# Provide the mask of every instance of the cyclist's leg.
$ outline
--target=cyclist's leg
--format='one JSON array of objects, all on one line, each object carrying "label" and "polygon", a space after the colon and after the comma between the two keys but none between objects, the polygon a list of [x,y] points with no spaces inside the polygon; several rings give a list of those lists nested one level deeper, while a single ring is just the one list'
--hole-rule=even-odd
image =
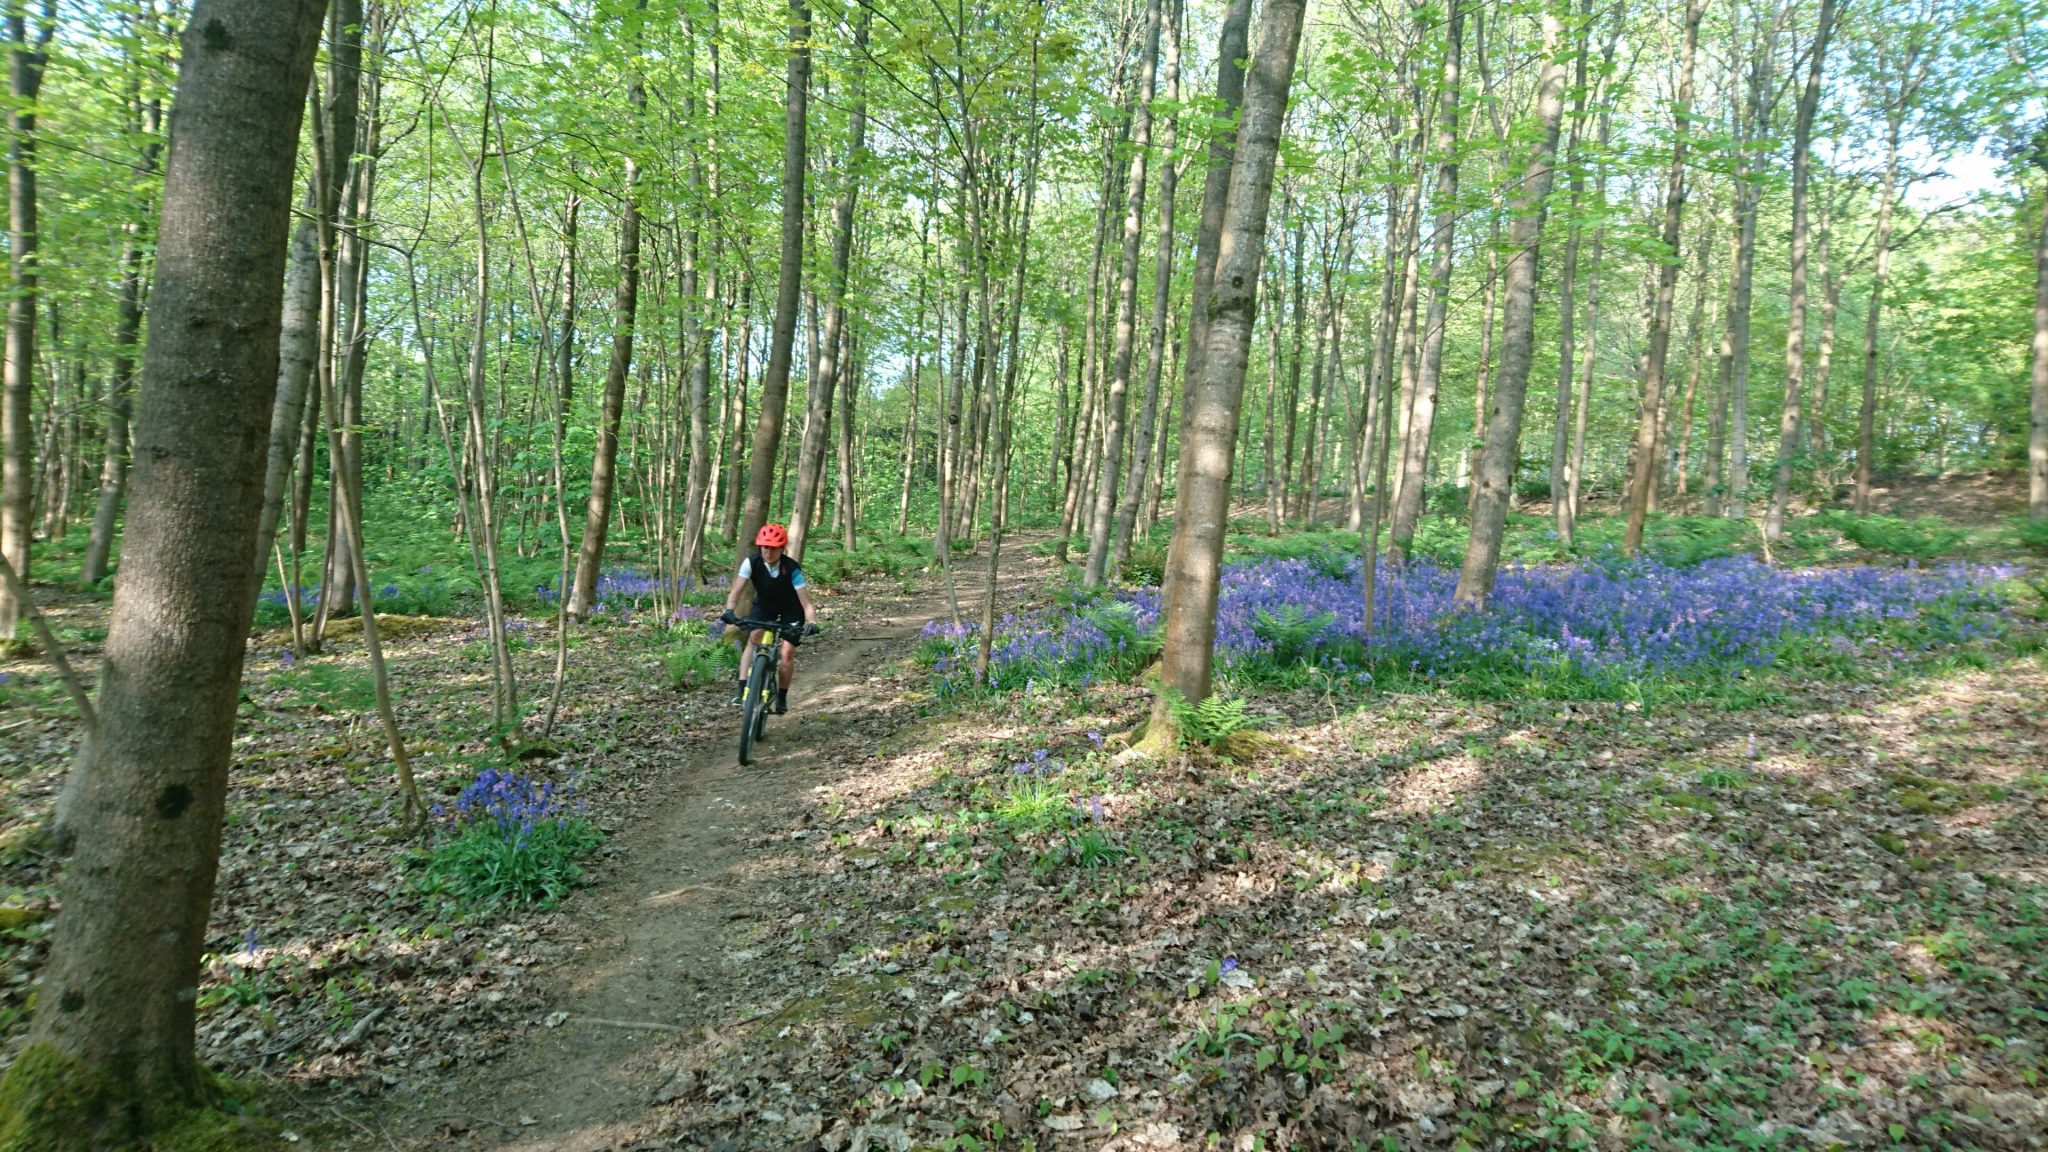
[{"label": "cyclist's leg", "polygon": [[792,682],[794,670],[795,645],[785,640],[780,642],[780,659],[778,667],[778,685],[786,693]]},{"label": "cyclist's leg", "polygon": [[738,704],[743,701],[747,683],[758,646],[767,633],[763,630],[748,630],[745,634],[745,642],[742,648],[738,665],[738,676],[733,703]]}]

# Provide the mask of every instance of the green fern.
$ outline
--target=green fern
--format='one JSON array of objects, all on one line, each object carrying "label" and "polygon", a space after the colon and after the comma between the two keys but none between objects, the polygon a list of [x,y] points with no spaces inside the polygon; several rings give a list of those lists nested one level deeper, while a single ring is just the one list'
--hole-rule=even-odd
[{"label": "green fern", "polygon": [[1277,666],[1308,662],[1320,645],[1320,637],[1336,618],[1335,613],[1323,612],[1311,616],[1298,606],[1285,605],[1276,614],[1262,610],[1256,612],[1254,633],[1272,647],[1271,659]]},{"label": "green fern", "polygon": [[1147,667],[1162,649],[1162,637],[1155,631],[1149,631],[1138,625],[1135,608],[1125,603],[1117,602],[1104,605],[1093,613],[1092,621],[1109,642],[1105,662],[1112,678],[1129,679]]},{"label": "green fern", "polygon": [[1177,742],[1182,747],[1200,745],[1214,749],[1223,747],[1236,733],[1257,727],[1259,720],[1246,713],[1246,701],[1214,694],[1197,703],[1190,703],[1177,693],[1168,693],[1167,701],[1177,729]]}]

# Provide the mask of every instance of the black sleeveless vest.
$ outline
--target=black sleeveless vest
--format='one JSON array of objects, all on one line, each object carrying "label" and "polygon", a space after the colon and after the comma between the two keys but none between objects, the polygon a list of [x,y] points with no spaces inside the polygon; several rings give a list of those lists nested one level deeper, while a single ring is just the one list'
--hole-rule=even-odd
[{"label": "black sleeveless vest", "polygon": [[765,561],[758,549],[749,559],[750,580],[755,593],[754,618],[795,622],[803,618],[802,605],[797,595],[794,580],[801,567],[794,559],[785,554],[775,575],[770,575]]}]

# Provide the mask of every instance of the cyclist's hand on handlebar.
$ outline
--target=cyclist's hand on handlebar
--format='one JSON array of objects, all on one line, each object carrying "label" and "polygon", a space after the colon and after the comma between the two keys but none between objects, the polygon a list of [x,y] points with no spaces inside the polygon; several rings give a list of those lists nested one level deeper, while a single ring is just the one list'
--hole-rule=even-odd
[{"label": "cyclist's hand on handlebar", "polygon": [[820,630],[819,625],[814,622],[807,622],[803,627],[802,631],[805,636],[810,636],[818,634]]},{"label": "cyclist's hand on handlebar", "polygon": [[727,608],[722,613],[719,619],[723,623],[729,625],[733,625],[737,623],[737,617],[733,609]]}]

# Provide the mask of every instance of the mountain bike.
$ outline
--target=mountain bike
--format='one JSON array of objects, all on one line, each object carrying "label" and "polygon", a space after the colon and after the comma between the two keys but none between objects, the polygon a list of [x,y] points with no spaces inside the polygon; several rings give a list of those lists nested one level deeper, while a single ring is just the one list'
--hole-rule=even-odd
[{"label": "mountain bike", "polygon": [[744,766],[751,763],[754,743],[763,737],[772,702],[772,694],[778,686],[780,641],[798,642],[808,629],[804,623],[745,618],[736,620],[735,624],[747,633],[764,630],[772,634],[758,646],[742,697],[742,723],[739,746],[739,763]]}]

